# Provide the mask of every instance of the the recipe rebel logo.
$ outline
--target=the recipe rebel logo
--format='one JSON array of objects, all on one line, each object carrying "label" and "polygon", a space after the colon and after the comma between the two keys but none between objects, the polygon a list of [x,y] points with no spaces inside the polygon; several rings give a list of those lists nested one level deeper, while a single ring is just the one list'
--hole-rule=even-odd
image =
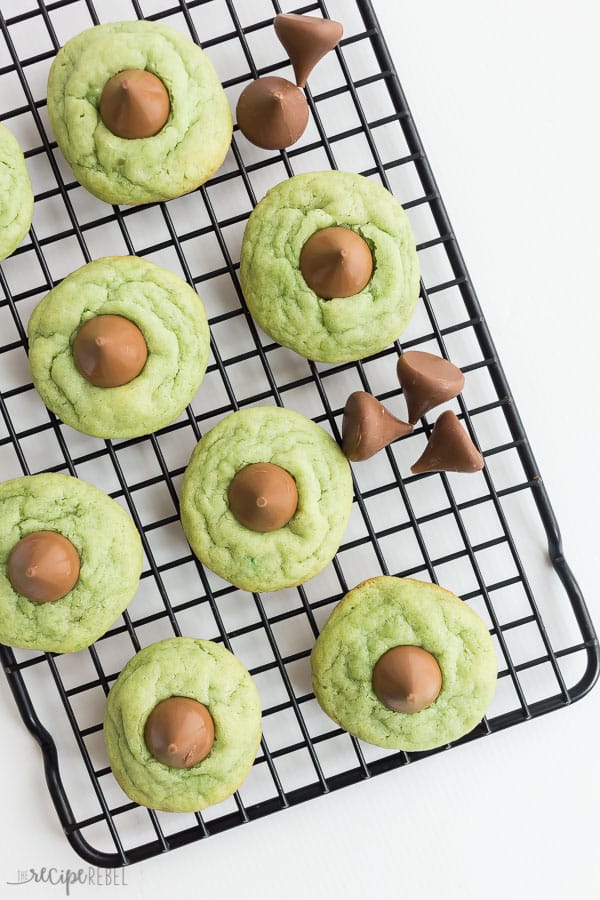
[{"label": "the recipe rebel logo", "polygon": [[38,869],[28,868],[17,870],[16,879],[5,882],[9,886],[18,886],[38,884],[42,886],[49,886],[62,887],[67,898],[71,895],[71,889],[77,885],[114,888],[127,886],[124,869],[106,869],[95,867],[91,867],[75,869],[52,867],[43,867]]}]

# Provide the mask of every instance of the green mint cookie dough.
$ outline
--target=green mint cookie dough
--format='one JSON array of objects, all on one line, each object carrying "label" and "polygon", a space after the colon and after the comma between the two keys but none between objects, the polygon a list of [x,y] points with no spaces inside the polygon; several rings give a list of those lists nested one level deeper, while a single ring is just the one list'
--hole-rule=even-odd
[{"label": "green mint cookie dough", "polygon": [[[59,146],[81,184],[100,199],[112,204],[140,204],[169,199],[191,191],[209,179],[223,162],[231,141],[232,117],[224,91],[210,60],[201,48],[178,30],[153,21],[129,21],[105,24],[88,29],[70,40],[58,53],[51,68],[48,83],[48,114]],[[154,136],[137,139],[119,138],[105,126],[99,114],[98,107],[103,88],[112,77],[124,70],[145,70],[158,77],[169,92],[171,110],[165,126]]]},{"label": "green mint cookie dough", "polygon": [[[470,731],[480,722],[493,697],[497,675],[497,662],[489,631],[477,614],[452,593],[436,585],[409,579],[381,576],[367,580],[348,593],[333,611],[316,641],[311,657],[313,688],[318,701],[328,715],[351,734],[365,741],[385,748],[412,751],[428,750],[456,740]],[[404,645],[421,647],[435,657],[443,675],[441,691],[432,705],[415,713],[395,712],[379,700],[372,687],[373,668],[381,656],[393,647]]]},{"label": "green mint cookie dough", "polygon": [[[197,811],[226,799],[240,786],[252,766],[261,739],[261,707],[257,689],[248,671],[227,649],[211,641],[177,636],[155,643],[138,652],[127,664],[110,691],[105,707],[104,733],[110,765],[119,784],[132,800],[150,808],[176,812]],[[158,703],[172,696],[188,697],[201,703],[208,709],[214,723],[215,740],[210,753],[200,762],[188,768],[175,768],[159,761],[151,755],[144,738],[144,728],[149,715]]]},{"label": "green mint cookie dough", "polygon": [[[228,416],[203,437],[197,445],[184,476],[181,503],[182,525],[193,551],[201,561],[220,576],[240,588],[251,591],[273,591],[303,583],[321,571],[331,561],[341,542],[351,511],[353,491],[349,465],[340,448],[324,430],[298,413],[277,407],[255,407],[236,412]],[[240,470],[253,463],[271,463],[287,471],[295,481],[298,497],[297,511],[285,526],[266,533],[251,530],[240,523],[229,508],[228,491],[231,481]]]},{"label": "green mint cookie dough", "polygon": [[[179,277],[144,259],[132,256],[105,258],[89,263],[67,277],[36,306],[29,321],[29,360],[34,383],[45,404],[68,425],[89,435],[106,438],[127,438],[147,434],[169,424],[184,410],[202,382],[208,360],[210,335],[204,307],[196,292]],[[110,314],[127,318],[141,330],[148,349],[148,358],[140,374],[127,384],[109,388],[92,385],[77,369],[73,356],[73,341],[80,327],[92,317]]]},{"label": "green mint cookie dough", "polygon": [[34,200],[31,183],[22,151],[16,139],[8,129],[0,124],[0,260],[6,258],[15,250],[29,230],[32,218]]},{"label": "green mint cookie dough", "polygon": [[[414,239],[407,216],[401,206],[388,191],[370,179],[348,172],[326,171],[298,175],[279,184],[269,191],[250,216],[243,239],[240,274],[243,291],[250,311],[262,329],[284,346],[292,349],[308,359],[327,362],[346,362],[366,357],[382,350],[396,339],[406,327],[416,305],[419,289],[419,268]],[[327,300],[320,298],[307,284],[300,270],[299,262],[302,249],[313,233],[332,226],[343,226],[353,229],[371,247],[374,263],[373,275],[359,294]]]},{"label": "green mint cookie dough", "polygon": [[[17,647],[63,653],[77,651],[90,645],[110,628],[132,599],[138,587],[142,565],[141,540],[132,520],[120,505],[94,486],[71,476],[59,474],[40,474],[13,479],[0,484],[0,642]],[[44,603],[33,602],[15,591],[7,575],[7,562],[13,548],[24,536],[41,531],[55,531],[67,538],[77,550],[80,561],[79,578],[74,588],[61,599]]]}]

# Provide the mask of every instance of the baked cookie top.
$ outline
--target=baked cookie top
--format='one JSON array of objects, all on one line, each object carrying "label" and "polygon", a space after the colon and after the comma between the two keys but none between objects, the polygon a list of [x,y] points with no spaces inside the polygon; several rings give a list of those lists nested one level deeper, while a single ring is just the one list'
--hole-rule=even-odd
[{"label": "baked cookie top", "polygon": [[[439,586],[411,579],[381,576],[365,581],[349,592],[332,612],[316,642],[311,655],[313,687],[318,701],[326,713],[352,735],[384,748],[411,751],[425,751],[456,740],[473,729],[481,720],[493,697],[497,675],[497,661],[489,631],[479,616],[455,595]],[[372,688],[373,669],[384,653],[397,646],[421,647],[436,659],[442,675],[441,690],[433,703],[420,711],[411,713],[397,712],[383,703]]]},{"label": "baked cookie top", "polygon": [[[297,412],[277,407],[255,407],[230,414],[202,438],[195,449],[184,477],[181,501],[181,519],[188,541],[197,557],[219,575],[240,588],[251,591],[271,591],[300,584],[320,572],[332,559],[339,546],[350,515],[353,493],[350,467],[340,448],[324,430]],[[234,476],[245,467],[255,463],[270,463],[280,467],[292,476],[297,489],[298,501],[295,513],[285,526],[266,533],[252,530],[239,522],[229,508],[228,491]]]},{"label": "baked cookie top", "polygon": [[[259,203],[249,218],[243,239],[240,274],[242,287],[250,312],[261,327],[279,343],[312,360],[331,362],[342,362],[360,359],[382,350],[396,339],[408,323],[417,301],[419,289],[419,268],[414,239],[406,213],[390,193],[374,181],[352,172],[325,171],[298,175],[274,186]],[[317,231],[341,225],[352,230],[370,247],[373,259],[373,272],[365,287],[354,295],[323,300],[307,283],[299,266],[302,248]]]},{"label": "baked cookie top", "polygon": [[[133,204],[165,200],[190,191],[206,181],[221,165],[231,142],[232,116],[223,88],[207,54],[188,37],[171,27],[153,21],[127,21],[94,26],[69,40],[56,56],[50,71],[48,83],[48,114],[59,145],[78,180],[97,197],[110,203]],[[144,70],[156,75],[168,90],[171,108],[166,125],[152,137],[133,139],[118,137],[103,124],[98,108],[104,86],[113,76],[125,70]]]},{"label": "baked cookie top", "polygon": [[[142,565],[141,539],[131,518],[119,504],[94,486],[71,476],[47,473],[13,479],[0,484],[0,642],[18,647],[63,653],[77,651],[88,646],[107,631],[132,599],[138,586]],[[80,558],[79,578],[73,589],[63,597],[52,602],[35,602],[16,592],[8,576],[8,560],[14,548],[23,537],[39,531],[57,532],[73,544]]]},{"label": "baked cookie top", "polygon": [[[245,778],[254,760],[261,739],[261,708],[257,689],[248,671],[227,649],[211,641],[178,636],[155,643],[138,652],[123,669],[108,696],[105,709],[104,732],[109,761],[116,779],[131,799],[150,808],[180,812],[201,810],[230,796]],[[214,743],[210,752],[202,761],[188,768],[174,768],[156,759],[145,744],[144,731],[148,717],[157,704],[173,696],[187,697],[202,703],[208,710],[214,723]]]},{"label": "baked cookie top", "polygon": [[[29,321],[29,360],[34,383],[46,405],[68,425],[89,435],[107,438],[123,438],[144,435],[163,427],[175,419],[191,400],[203,379],[209,355],[209,329],[203,305],[196,292],[178,276],[142,258],[130,256],[103,258],[87,264],[67,277],[36,306]],[[115,387],[102,387],[92,384],[81,374],[74,361],[73,343],[81,326],[98,315],[115,315],[129,320],[141,331],[148,350],[147,360],[140,374],[128,383]]]},{"label": "baked cookie top", "polygon": [[32,218],[34,201],[32,188],[23,153],[17,140],[9,130],[0,124],[0,259],[5,259],[16,249],[29,229]]}]

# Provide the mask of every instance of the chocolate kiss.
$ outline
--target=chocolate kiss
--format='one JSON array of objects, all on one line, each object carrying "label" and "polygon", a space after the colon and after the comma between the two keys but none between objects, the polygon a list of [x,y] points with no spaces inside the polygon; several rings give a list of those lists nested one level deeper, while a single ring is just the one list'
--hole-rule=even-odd
[{"label": "chocolate kiss", "polygon": [[133,69],[123,71],[113,76],[104,86],[99,103],[99,112],[105,126],[116,136],[127,139],[141,139],[153,136],[162,130],[168,119],[170,112],[170,100],[168,91],[162,81],[150,71]]},{"label": "chocolate kiss", "polygon": [[374,693],[383,704],[394,711],[407,714],[417,713],[428,707],[438,698],[442,685],[442,674],[436,658],[423,648],[411,645],[399,645],[391,648],[380,657],[374,667],[372,677],[372,685]]},{"label": "chocolate kiss", "polygon": [[395,418],[377,399],[367,392],[358,391],[349,395],[344,408],[342,430],[342,444],[345,455],[352,461],[362,461],[368,459],[395,440],[413,430],[411,425]]},{"label": "chocolate kiss", "polygon": [[14,546],[7,560],[7,574],[10,582],[14,589],[28,599],[40,603],[52,602],[62,598],[74,588],[79,578],[80,568],[80,560],[78,552],[72,543],[60,533],[45,530],[30,533]]},{"label": "chocolate kiss", "polygon": [[160,762],[172,768],[190,768],[204,759],[210,752],[213,746],[215,737],[214,722],[208,709],[201,703],[191,698],[180,696],[172,696],[158,703],[147,718],[144,730],[144,739],[149,752]]},{"label": "chocolate kiss", "polygon": [[415,474],[440,471],[465,472],[473,472],[481,470],[485,464],[483,458],[453,411],[448,410],[437,419],[429,439],[428,445],[422,455],[412,467],[411,471]]},{"label": "chocolate kiss", "polygon": [[431,409],[457,396],[464,386],[464,376],[460,369],[451,362],[436,355],[421,351],[405,351],[399,359],[397,365],[397,373],[407,404],[409,421],[414,424]]},{"label": "chocolate kiss", "polygon": [[289,56],[293,66],[298,87],[304,87],[307,79],[315,66],[327,52],[331,51],[339,42],[343,33],[343,26],[337,21],[310,16],[294,14],[278,14],[273,21],[276,34]]},{"label": "chocolate kiss", "polygon": [[106,388],[122,386],[130,382],[140,374],[147,360],[148,351],[143,334],[133,322],[121,316],[110,314],[101,314],[90,319],[78,330],[73,342],[73,359],[76,367],[85,379],[95,386]]},{"label": "chocolate kiss", "polygon": [[270,532],[284,527],[295,514],[299,500],[296,484],[291,474],[278,465],[270,463],[254,463],[245,466],[238,471],[230,483],[228,491],[228,501],[230,510],[241,525],[258,532]]},{"label": "chocolate kiss", "polygon": [[330,226],[314,232],[303,246],[299,258],[300,271],[308,286],[322,299],[326,300],[351,297],[361,292],[369,282],[373,271],[373,257],[368,244],[361,236],[348,227]]},{"label": "chocolate kiss", "polygon": [[266,76],[255,80],[246,87],[239,97],[236,109],[236,116],[238,125],[243,134],[250,142],[263,149],[283,149],[297,142],[307,127],[309,111],[307,101],[301,90],[285,78]]}]

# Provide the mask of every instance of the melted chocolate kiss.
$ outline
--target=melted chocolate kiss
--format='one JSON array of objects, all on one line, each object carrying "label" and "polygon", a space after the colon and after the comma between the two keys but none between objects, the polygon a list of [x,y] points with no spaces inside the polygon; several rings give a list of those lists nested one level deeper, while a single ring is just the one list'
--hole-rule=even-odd
[{"label": "melted chocolate kiss", "polygon": [[111,78],[105,85],[99,101],[99,112],[104,125],[116,136],[127,139],[138,139],[151,137],[161,131],[168,119],[170,112],[170,100],[168,92],[162,81],[151,72],[135,69],[122,71]]},{"label": "melted chocolate kiss", "polygon": [[99,387],[117,387],[128,383],[140,374],[146,362],[148,353],[144,337],[136,325],[124,317],[113,315],[99,315],[90,319],[79,329],[73,343],[73,356],[76,367],[86,380]]},{"label": "melted chocolate kiss", "polygon": [[317,231],[307,240],[301,251],[299,260],[301,273],[309,287],[322,299],[345,298],[359,293],[369,282],[373,269],[373,260],[370,248],[364,239],[352,229],[338,226],[332,226]]},{"label": "melted chocolate kiss", "polygon": [[442,674],[436,659],[432,654],[420,647],[408,645],[392,647],[379,658],[373,670],[372,681],[373,691],[383,704],[394,711],[404,713],[417,713],[431,705],[439,695],[442,685]]},{"label": "melted chocolate kiss", "polygon": [[428,472],[445,471],[462,472],[467,473],[481,470],[484,465],[484,459],[453,411],[448,410],[437,419],[424,452],[410,470],[415,474]]},{"label": "melted chocolate kiss", "polygon": [[433,354],[421,351],[405,351],[399,359],[397,365],[397,374],[407,403],[409,421],[414,424],[431,409],[457,396],[464,386],[464,376],[460,369],[449,361]]},{"label": "melted chocolate kiss", "polygon": [[291,146],[301,137],[307,125],[309,112],[307,101],[302,91],[291,82],[283,78],[270,76],[257,79],[249,84],[240,95],[236,110],[237,123],[241,131],[250,142],[263,149],[281,149]]},{"label": "melted chocolate kiss", "polygon": [[159,702],[149,715],[144,728],[144,738],[149,752],[160,762],[173,768],[190,768],[204,759],[210,752],[214,743],[214,724],[208,709],[201,703],[188,697],[174,696]]},{"label": "melted chocolate kiss", "polygon": [[413,426],[397,419],[374,397],[369,393],[358,391],[349,395],[344,408],[342,431],[343,452],[352,461],[360,461],[368,459],[391,442],[413,430]]},{"label": "melted chocolate kiss", "polygon": [[343,26],[337,21],[310,16],[294,14],[278,14],[273,21],[276,34],[289,56],[293,66],[298,87],[304,87],[307,79],[314,67],[326,53],[332,50],[339,42],[343,33]]},{"label": "melted chocolate kiss", "polygon": [[229,505],[232,513],[241,524],[254,531],[269,532],[281,528],[287,524],[296,512],[298,497],[295,481],[285,469],[270,463],[254,463],[246,466],[237,473],[230,484],[228,494]]},{"label": "melted chocolate kiss", "polygon": [[80,569],[80,561],[78,553],[73,544],[61,534],[50,531],[40,531],[31,533],[18,542],[10,553],[7,564],[7,573],[13,589],[28,599],[40,603],[53,602],[63,597],[73,589],[78,581]]}]

